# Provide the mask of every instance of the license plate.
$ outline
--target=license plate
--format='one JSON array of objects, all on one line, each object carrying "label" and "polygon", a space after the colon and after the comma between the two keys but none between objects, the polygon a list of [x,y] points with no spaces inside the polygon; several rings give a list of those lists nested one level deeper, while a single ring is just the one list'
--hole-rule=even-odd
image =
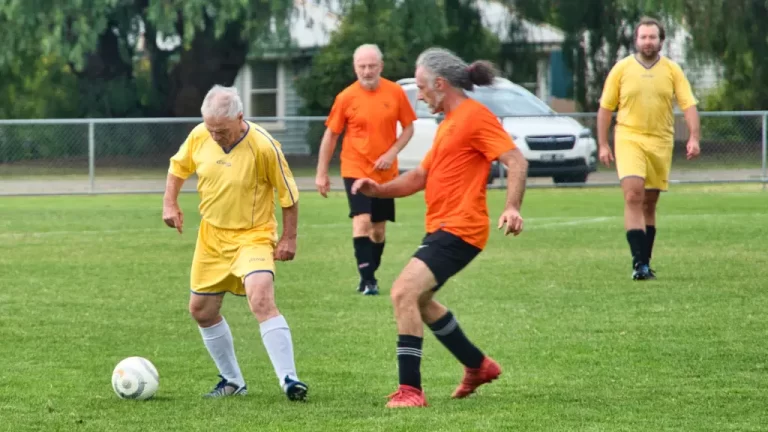
[{"label": "license plate", "polygon": [[559,161],[564,159],[564,155],[562,154],[543,154],[542,156],[541,154],[541,159],[545,161]]}]

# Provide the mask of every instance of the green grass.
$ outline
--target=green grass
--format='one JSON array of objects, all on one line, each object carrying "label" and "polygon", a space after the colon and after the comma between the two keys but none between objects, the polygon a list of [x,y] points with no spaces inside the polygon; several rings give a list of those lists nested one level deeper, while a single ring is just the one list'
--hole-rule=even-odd
[{"label": "green grass", "polygon": [[[504,367],[503,377],[467,400],[453,401],[448,396],[461,378],[461,368],[431,334],[426,334],[423,378],[430,409],[386,411],[385,396],[396,388],[395,329],[387,288],[420,242],[424,209],[421,196],[398,201],[398,223],[390,228],[380,279],[384,296],[366,299],[352,292],[357,282],[345,198],[338,193],[325,200],[310,192],[302,195],[299,247],[296,262],[278,263],[277,302],[292,327],[300,376],[311,386],[308,404],[291,404],[283,397],[244,299],[227,296],[223,311],[233,330],[238,357],[249,385],[250,396],[229,400],[203,400],[200,396],[216,383],[216,370],[187,311],[188,273],[198,221],[195,193],[181,196],[187,230],[181,236],[161,224],[159,195],[8,198],[0,200],[0,387],[0,429],[18,431],[210,431],[278,430],[283,431],[765,431],[768,396],[768,366],[765,341],[768,334],[768,257],[765,240],[767,204],[759,185],[678,187],[662,197],[654,262],[660,280],[640,283],[630,281],[628,250],[622,225],[620,192],[616,189],[530,190],[525,201],[526,232],[518,238],[505,238],[493,230],[487,251],[441,290],[438,297],[454,311],[469,336]],[[119,400],[110,387],[111,370],[120,359],[134,355],[149,357],[160,371],[160,389],[155,400],[140,402]],[[503,203],[502,192],[488,194],[493,219]]]}]

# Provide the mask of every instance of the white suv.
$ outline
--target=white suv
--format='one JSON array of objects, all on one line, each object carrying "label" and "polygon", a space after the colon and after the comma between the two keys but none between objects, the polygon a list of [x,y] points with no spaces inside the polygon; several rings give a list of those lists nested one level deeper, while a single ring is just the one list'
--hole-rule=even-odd
[{"label": "white suv", "polygon": [[[488,107],[500,120],[528,161],[530,177],[553,177],[554,183],[585,183],[589,173],[597,169],[597,145],[590,130],[574,119],[566,116],[560,116],[528,90],[504,78],[497,78],[492,87],[477,87],[467,95]],[[408,144],[398,156],[398,162],[401,172],[417,167],[430,148],[443,116],[432,114],[425,102],[417,100],[418,89],[414,78],[406,78],[398,81],[405,91],[414,108],[418,118],[414,123],[414,135]],[[500,174],[498,165],[495,161],[489,179],[489,183]]]}]

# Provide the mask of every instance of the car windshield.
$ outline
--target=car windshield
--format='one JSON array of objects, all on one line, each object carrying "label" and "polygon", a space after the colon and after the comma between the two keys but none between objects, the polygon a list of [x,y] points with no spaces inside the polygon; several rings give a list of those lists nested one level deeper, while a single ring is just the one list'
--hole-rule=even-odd
[{"label": "car windshield", "polygon": [[498,117],[513,116],[538,115],[551,115],[552,111],[547,105],[534,96],[527,96],[517,91],[510,89],[477,88],[471,92],[467,92],[468,96],[478,101],[487,107]]}]

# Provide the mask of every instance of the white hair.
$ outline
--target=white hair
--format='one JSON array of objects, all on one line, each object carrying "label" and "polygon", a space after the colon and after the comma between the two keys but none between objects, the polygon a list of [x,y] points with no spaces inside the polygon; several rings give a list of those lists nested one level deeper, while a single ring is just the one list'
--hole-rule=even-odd
[{"label": "white hair", "polygon": [[353,56],[353,60],[357,58],[358,54],[362,51],[367,50],[372,50],[377,56],[379,61],[383,61],[383,55],[378,45],[374,44],[364,44],[357,47],[354,52]]},{"label": "white hair", "polygon": [[204,99],[201,108],[201,113],[204,118],[209,118],[207,117],[234,119],[243,113],[243,104],[236,88],[222,86],[217,84],[210,89]]}]

